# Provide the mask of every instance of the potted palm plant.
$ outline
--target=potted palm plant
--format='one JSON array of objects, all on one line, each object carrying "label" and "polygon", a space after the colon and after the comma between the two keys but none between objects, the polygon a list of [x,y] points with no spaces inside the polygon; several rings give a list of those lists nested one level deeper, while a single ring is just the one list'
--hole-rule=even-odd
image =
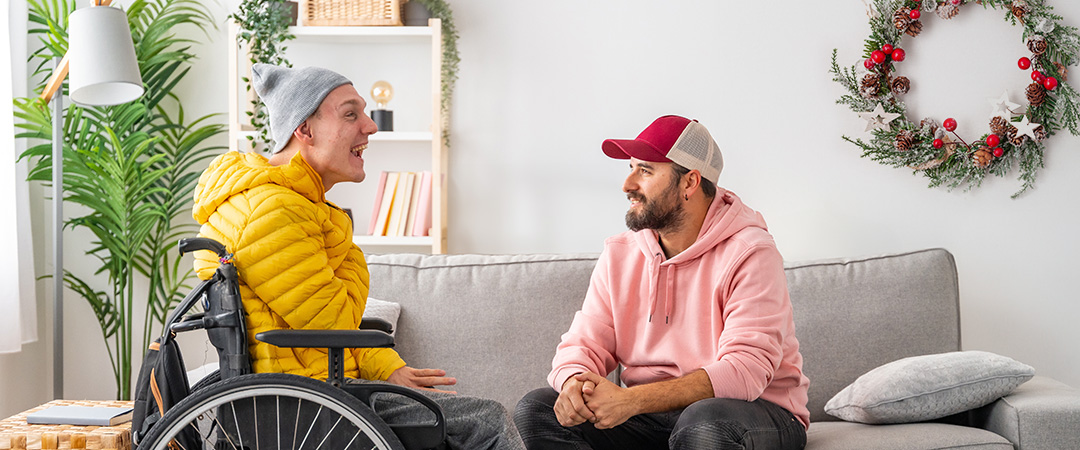
[{"label": "potted palm plant", "polygon": [[[132,103],[106,107],[69,106],[64,118],[64,201],[80,205],[78,215],[65,220],[65,228],[84,228],[95,236],[84,250],[100,262],[99,269],[66,270],[64,284],[88,302],[99,324],[113,368],[118,399],[130,399],[133,352],[142,352],[165,320],[165,315],[187,292],[192,272],[190,264],[182,264],[174,248],[178,238],[196,232],[189,218],[193,191],[201,169],[200,164],[225,148],[211,143],[226,128],[211,115],[192,119],[185,116],[182,102],[171,91],[187,74],[192,59],[191,40],[177,37],[174,32],[178,27],[193,26],[204,31],[214,23],[204,5],[196,0],[132,0],[125,5],[146,90],[142,98]],[[48,105],[36,97],[13,99],[21,131],[16,137],[30,140],[30,148],[19,157],[30,161],[29,181],[51,181],[51,115]],[[31,36],[37,35],[43,46],[30,57],[38,62],[36,74],[50,75],[46,63],[67,52],[67,16],[75,7],[74,0],[28,0]],[[146,314],[142,319],[142,346],[135,349],[135,302],[146,302]],[[99,288],[101,275],[106,278],[105,289]],[[45,87],[39,81],[36,93]]]}]

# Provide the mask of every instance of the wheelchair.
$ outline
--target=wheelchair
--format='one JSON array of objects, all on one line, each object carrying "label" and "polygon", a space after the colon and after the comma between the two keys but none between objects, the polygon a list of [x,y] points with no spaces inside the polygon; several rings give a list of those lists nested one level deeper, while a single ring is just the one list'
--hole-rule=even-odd
[{"label": "wheelchair", "polygon": [[[160,352],[180,368],[160,374],[144,366],[139,376],[139,387],[144,386],[144,376],[159,411],[147,419],[135,421],[133,450],[350,450],[355,449],[414,450],[443,448],[446,438],[443,413],[438,405],[419,392],[400,386],[384,384],[346,383],[344,375],[344,348],[393,347],[390,325],[383,321],[364,321],[358,330],[275,330],[258,333],[256,339],[281,347],[326,348],[329,378],[325,381],[289,374],[251,373],[244,313],[239,294],[237,272],[230,255],[222,244],[208,238],[189,238],[179,241],[180,254],[208,249],[218,255],[220,263],[212,278],[201,283],[174,309],[156,346],[175,349],[175,356]],[[219,370],[208,375],[188,390],[186,371],[175,342],[176,333],[204,329],[219,356]],[[392,396],[422,405],[430,412],[430,420],[417,424],[386,424],[375,412],[376,399]],[[155,376],[170,376],[166,390]],[[142,411],[136,401],[136,416]]]}]

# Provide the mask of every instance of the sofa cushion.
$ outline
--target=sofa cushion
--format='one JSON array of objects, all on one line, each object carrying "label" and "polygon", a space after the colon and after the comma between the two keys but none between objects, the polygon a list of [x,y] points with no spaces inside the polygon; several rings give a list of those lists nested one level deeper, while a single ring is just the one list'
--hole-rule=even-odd
[{"label": "sofa cushion", "polygon": [[944,249],[930,249],[898,254],[871,257],[792,262],[785,264],[789,292],[793,306],[797,335],[804,361],[803,370],[810,381],[808,406],[812,422],[840,420],[824,413],[824,406],[830,398],[861,375],[878,366],[906,357],[955,351],[960,350],[960,328],[958,282],[954,258]]},{"label": "sofa cushion", "polygon": [[1007,394],[1034,375],[1034,368],[1010,358],[983,351],[964,351],[906,358],[883,365],[866,373],[841,391],[826,404],[825,409],[828,414],[849,421],[874,424],[925,421],[937,419],[983,406]]},{"label": "sofa cushion", "polygon": [[391,325],[392,329],[391,335],[396,337],[398,319],[400,315],[401,307],[398,303],[386,301],[370,297],[368,297],[363,315],[363,319],[374,318],[383,320],[387,322]]},{"label": "sofa cushion", "polygon": [[1013,450],[1013,446],[1008,440],[992,432],[977,428],[949,424],[929,423],[882,425],[871,425],[847,422],[812,422],[808,431],[806,449],[821,450],[885,450],[908,449],[943,449],[962,448],[966,450],[980,449],[991,450]]}]

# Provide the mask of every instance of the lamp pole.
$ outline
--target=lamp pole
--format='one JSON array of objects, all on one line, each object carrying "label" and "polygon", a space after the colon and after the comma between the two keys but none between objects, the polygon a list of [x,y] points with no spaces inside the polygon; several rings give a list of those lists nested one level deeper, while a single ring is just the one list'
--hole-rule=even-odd
[{"label": "lamp pole", "polygon": [[120,9],[108,7],[112,0],[94,0],[91,7],[73,11],[69,16],[69,49],[63,58],[57,59],[56,67],[39,98],[52,104],[52,164],[54,235],[54,281],[53,362],[53,396],[57,399],[63,398],[63,333],[63,303],[64,281],[63,258],[63,157],[64,121],[62,84],[71,66],[75,66],[69,88],[71,101],[81,105],[104,106],[130,102],[140,97],[144,90],[126,14]]},{"label": "lamp pole", "polygon": [[[63,291],[64,287],[63,278],[63,241],[62,237],[63,221],[63,89],[58,89],[51,100],[52,106],[52,150],[53,220],[54,224],[53,237],[54,263],[53,283],[54,305],[53,336],[54,343],[53,362],[53,396],[57,399],[63,399]],[[61,70],[62,58],[56,58],[56,71]]]}]

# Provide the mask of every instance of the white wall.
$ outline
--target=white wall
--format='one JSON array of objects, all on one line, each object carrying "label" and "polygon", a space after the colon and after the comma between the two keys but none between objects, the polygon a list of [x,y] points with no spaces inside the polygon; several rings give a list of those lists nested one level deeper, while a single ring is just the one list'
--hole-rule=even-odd
[{"label": "white wall", "polygon": [[[862,138],[863,123],[855,113],[833,103],[843,93],[828,72],[831,49],[838,48],[842,64],[856,63],[869,29],[863,2],[854,0],[823,2],[750,2],[614,0],[525,2],[480,0],[453,0],[462,61],[453,110],[450,180],[450,251],[458,253],[599,252],[605,237],[621,231],[626,202],[620,190],[627,164],[604,157],[598,145],[607,137],[633,137],[656,116],[672,113],[697,118],[708,127],[724,151],[726,166],[720,182],[764,214],[785,258],[793,260],[875,254],[941,246],[955,254],[960,273],[964,348],[997,352],[1033,365],[1038,372],[1080,387],[1080,356],[1074,322],[1080,315],[1080,304],[1071,279],[1080,213],[1074,194],[1080,191],[1080,179],[1069,175],[1080,168],[1079,138],[1064,133],[1051,138],[1036,188],[1015,201],[1008,197],[1021,186],[1015,177],[988,179],[981,188],[969,192],[928,189],[924,178],[859,157],[860,149],[841,140],[843,134]],[[956,117],[966,139],[984,134],[990,106],[986,99],[1011,88],[1014,101],[1021,100],[1025,74],[1014,65],[1026,52],[1017,29],[1006,25],[1000,12],[969,6],[951,23],[929,16],[923,36],[902,42],[910,58],[899,67],[914,82],[908,101],[917,117]],[[189,115],[226,111],[224,27],[199,52],[201,58],[178,94],[190,99]],[[96,367],[93,378],[69,372],[68,397],[107,398],[114,394],[107,367]],[[94,323],[73,324],[67,338],[68,356],[104,351]],[[1080,25],[1080,3],[1052,2],[1067,25]],[[225,11],[239,2],[232,0],[211,7],[223,25]],[[90,314],[72,305],[69,315]],[[5,364],[0,374],[18,370]],[[75,376],[87,384],[74,386]]]}]

